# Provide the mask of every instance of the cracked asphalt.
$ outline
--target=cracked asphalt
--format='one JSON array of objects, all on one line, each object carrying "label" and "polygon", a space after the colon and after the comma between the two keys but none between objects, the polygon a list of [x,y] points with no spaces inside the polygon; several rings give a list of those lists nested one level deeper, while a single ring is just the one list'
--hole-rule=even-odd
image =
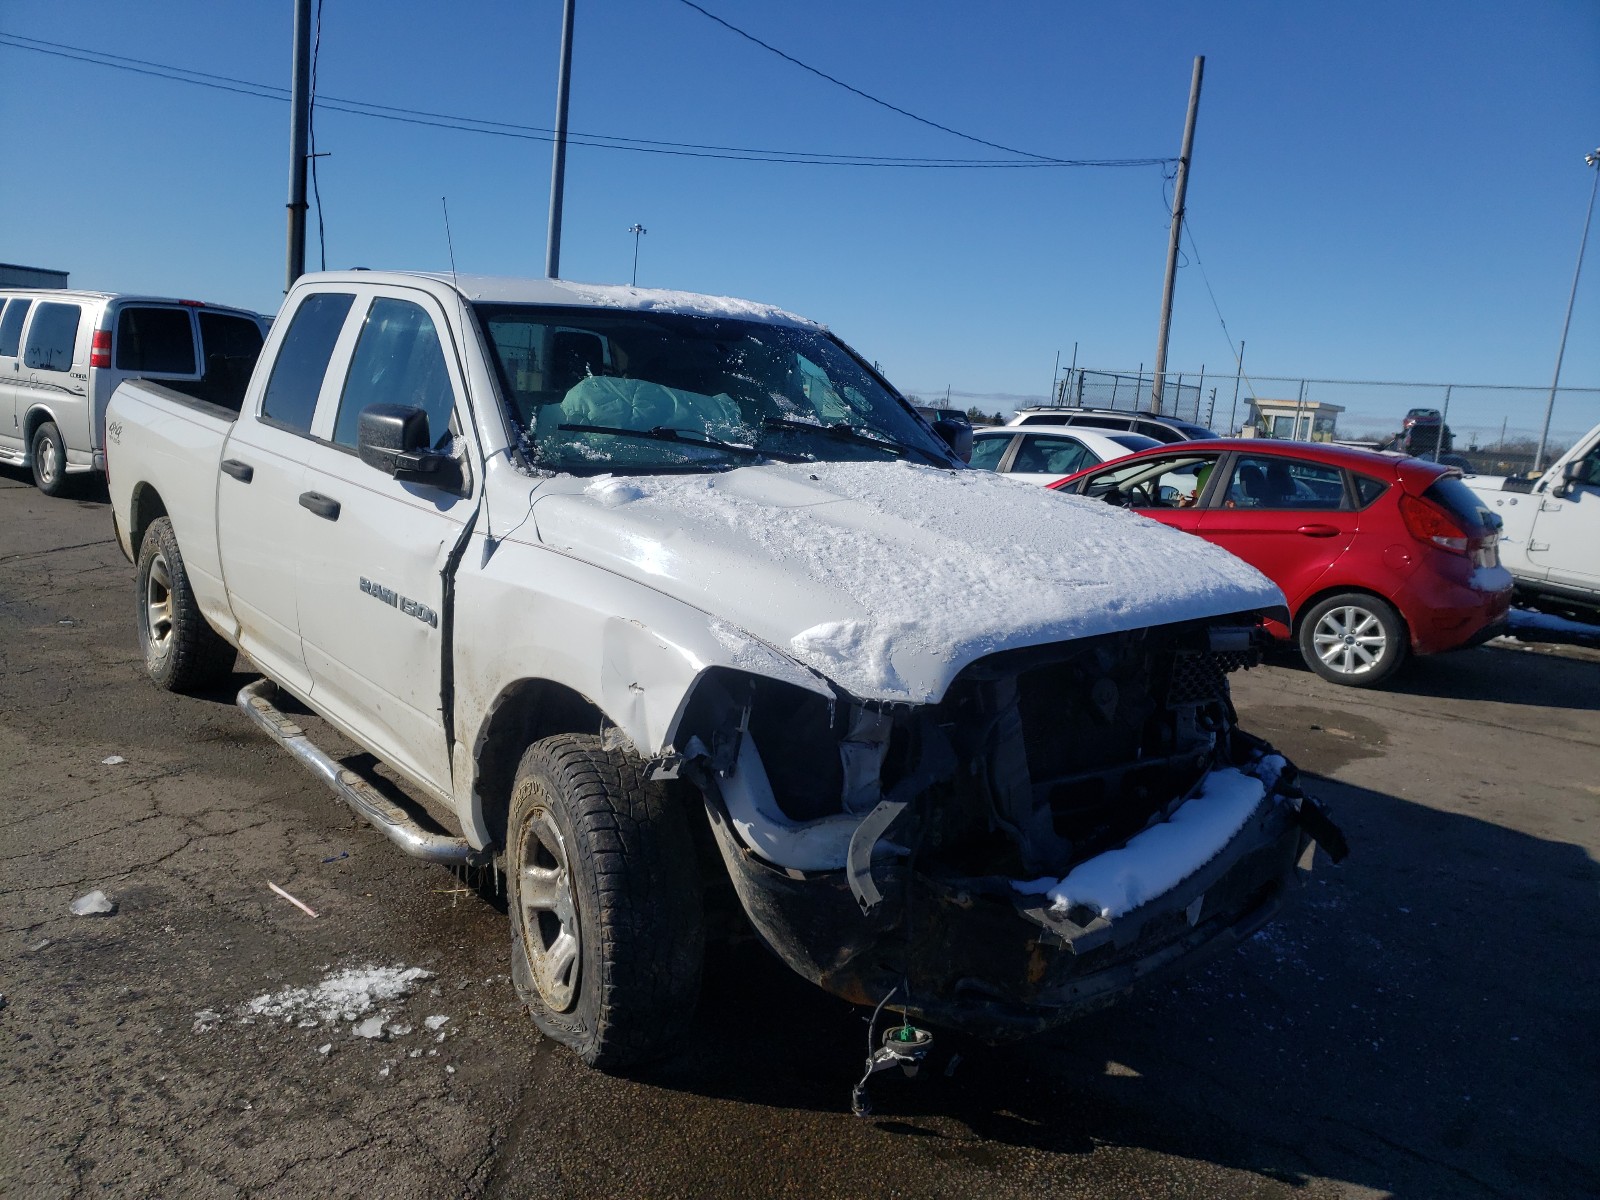
[{"label": "cracked asphalt", "polygon": [[[1232,955],[1040,1041],[997,1050],[943,1040],[922,1079],[876,1077],[874,1117],[852,1118],[847,1103],[864,1054],[864,1015],[808,987],[743,938],[713,950],[698,1022],[675,1059],[635,1080],[597,1076],[538,1036],[509,989],[504,914],[467,880],[403,857],[251,727],[231,703],[247,672],[212,697],[169,697],[144,680],[134,637],[132,571],[113,544],[103,493],[49,501],[11,470],[0,475],[0,1196],[434,1196],[1565,1197],[1600,1194],[1600,968],[1594,942],[1600,923],[1600,653],[1493,646],[1416,664],[1384,693],[1345,692],[1285,663],[1235,677],[1242,720],[1298,761],[1351,838],[1353,856],[1337,869],[1322,861],[1279,920]],[[251,1017],[248,1001],[363,966],[421,967],[432,975],[383,1008],[387,1037],[357,1038],[350,1022]],[[111,916],[72,917],[71,900],[99,887],[117,904]],[[270,880],[318,911],[311,918],[268,890]]]}]

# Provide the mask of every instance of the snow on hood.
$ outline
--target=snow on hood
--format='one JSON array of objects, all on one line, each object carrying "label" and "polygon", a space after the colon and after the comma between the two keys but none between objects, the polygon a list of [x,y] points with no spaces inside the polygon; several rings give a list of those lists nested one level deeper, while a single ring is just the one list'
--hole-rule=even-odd
[{"label": "snow on hood", "polygon": [[813,669],[861,699],[937,703],[957,673],[975,659],[1004,650],[1284,604],[1277,586],[1239,559],[1195,537],[1123,510],[979,471],[954,471],[896,462],[767,464],[714,474],[568,478],[573,490],[542,489],[532,508],[540,542],[689,603],[729,625]]}]

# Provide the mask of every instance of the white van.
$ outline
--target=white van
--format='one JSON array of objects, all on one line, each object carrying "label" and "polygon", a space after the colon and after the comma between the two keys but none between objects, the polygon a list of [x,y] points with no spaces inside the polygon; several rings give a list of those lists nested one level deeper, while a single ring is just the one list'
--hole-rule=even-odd
[{"label": "white van", "polygon": [[104,470],[104,426],[106,406],[117,385],[127,378],[154,378],[203,398],[210,389],[223,396],[241,389],[227,387],[230,379],[247,380],[263,343],[268,320],[253,312],[184,300],[53,289],[0,289],[0,463],[31,466],[35,483],[46,495],[60,495],[70,475]]}]

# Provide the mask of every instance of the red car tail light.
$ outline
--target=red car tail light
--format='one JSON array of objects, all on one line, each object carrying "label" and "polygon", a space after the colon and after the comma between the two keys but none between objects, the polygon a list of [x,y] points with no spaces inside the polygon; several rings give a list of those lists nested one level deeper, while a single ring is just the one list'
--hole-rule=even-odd
[{"label": "red car tail light", "polygon": [[1408,531],[1416,540],[1465,556],[1474,542],[1445,511],[1426,501],[1410,495],[1402,494],[1399,501],[1400,514]]},{"label": "red car tail light", "polygon": [[111,340],[112,336],[110,330],[96,330],[93,334],[91,347],[90,366],[96,368],[107,368],[111,366]]}]

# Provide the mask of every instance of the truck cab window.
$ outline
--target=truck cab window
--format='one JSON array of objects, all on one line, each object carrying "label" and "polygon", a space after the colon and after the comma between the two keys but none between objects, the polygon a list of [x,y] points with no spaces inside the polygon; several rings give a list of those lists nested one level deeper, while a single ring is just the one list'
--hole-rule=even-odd
[{"label": "truck cab window", "polygon": [[263,419],[298,433],[308,434],[316,404],[335,344],[354,299],[350,293],[312,293],[297,309],[278,353],[260,410]]},{"label": "truck cab window", "polygon": [[371,404],[386,403],[418,407],[427,414],[430,440],[441,449],[449,444],[454,394],[438,334],[428,314],[416,303],[382,296],[373,301],[355,349],[341,399],[333,436],[334,443],[355,447],[361,410]]}]

